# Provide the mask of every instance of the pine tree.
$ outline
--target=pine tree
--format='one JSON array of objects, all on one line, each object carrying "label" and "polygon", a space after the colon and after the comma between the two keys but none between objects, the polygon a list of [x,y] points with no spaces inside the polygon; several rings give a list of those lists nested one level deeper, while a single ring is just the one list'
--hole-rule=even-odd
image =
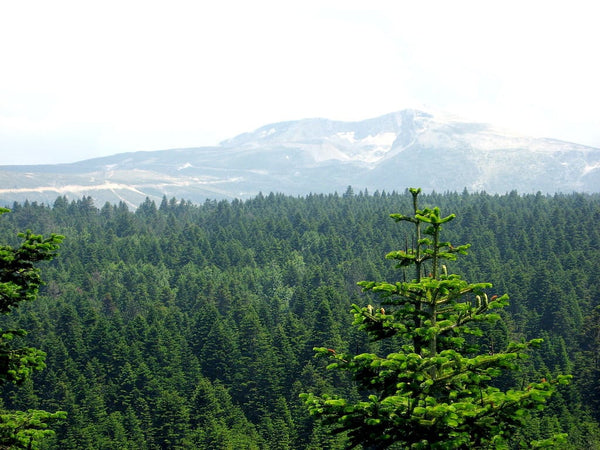
[{"label": "pine tree", "polygon": [[[46,238],[28,231],[18,235],[23,241],[17,248],[7,245],[0,246],[0,314],[7,314],[22,302],[35,299],[42,281],[36,264],[41,261],[53,259],[64,236],[53,234]],[[50,413],[42,410],[12,411],[0,410],[0,448],[39,448],[39,443],[43,438],[53,434],[53,431],[48,429],[48,422],[65,417],[63,412]],[[45,352],[31,347],[19,347],[15,345],[15,340],[26,335],[26,331],[22,329],[0,330],[0,384],[12,383],[21,384],[30,379],[34,371],[44,368]],[[7,213],[8,209],[0,208],[0,214]]]},{"label": "pine tree", "polygon": [[[569,376],[559,376],[556,380],[537,379],[519,389],[502,390],[494,386],[494,379],[519,365],[519,360],[526,358],[529,350],[541,343],[541,338],[519,343],[511,342],[503,349],[479,350],[475,339],[483,333],[476,323],[495,322],[501,318],[494,310],[508,305],[508,295],[488,297],[487,291],[492,287],[490,283],[468,283],[458,275],[449,273],[443,261],[455,261],[458,255],[466,254],[469,245],[454,246],[441,240],[442,226],[455,218],[454,214],[443,218],[438,207],[419,209],[418,202],[419,189],[410,189],[413,202],[413,215],[392,214],[392,218],[399,222],[408,222],[414,226],[414,241],[403,250],[391,252],[386,257],[398,262],[397,266],[403,270],[414,269],[414,279],[394,283],[365,281],[359,283],[364,291],[379,294],[382,307],[353,305],[354,324],[376,341],[387,339],[395,345],[395,350],[383,357],[370,352],[353,356],[330,348],[314,348],[318,355],[334,360],[327,368],[349,372],[364,395],[358,401],[345,399],[335,395],[307,393],[301,395],[312,414],[317,416],[326,425],[333,425],[335,432],[347,432],[350,447],[361,445],[365,448],[404,448],[421,449],[434,448],[462,449],[506,447],[512,431],[526,423],[532,411],[541,409],[559,384],[568,382]],[[550,445],[566,438],[557,434],[552,439],[528,444],[532,446]]]}]

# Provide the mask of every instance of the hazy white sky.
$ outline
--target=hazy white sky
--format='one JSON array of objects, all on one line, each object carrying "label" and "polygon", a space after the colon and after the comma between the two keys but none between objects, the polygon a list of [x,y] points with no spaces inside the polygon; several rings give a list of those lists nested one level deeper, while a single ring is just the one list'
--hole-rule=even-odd
[{"label": "hazy white sky", "polygon": [[409,107],[426,107],[454,113],[473,120],[489,122],[535,136],[547,136],[600,147],[600,75],[598,5],[588,0],[502,1],[306,0],[298,1],[170,0],[166,1],[0,0],[0,165],[68,162],[129,151],[215,145],[220,141],[273,122],[321,116],[337,120],[362,120]]}]

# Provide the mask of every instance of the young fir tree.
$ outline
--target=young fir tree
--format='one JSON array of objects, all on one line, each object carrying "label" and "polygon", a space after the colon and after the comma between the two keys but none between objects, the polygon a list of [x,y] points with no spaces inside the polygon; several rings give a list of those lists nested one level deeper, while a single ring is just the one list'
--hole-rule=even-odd
[{"label": "young fir tree", "polygon": [[[455,260],[458,254],[466,254],[469,245],[454,246],[441,240],[442,225],[452,220],[455,216],[442,217],[439,208],[418,209],[419,189],[410,189],[413,199],[414,215],[391,214],[395,220],[413,224],[415,236],[412,248],[388,253],[387,258],[398,261],[398,268],[414,269],[414,279],[395,283],[381,282],[359,282],[363,290],[378,293],[385,308],[361,307],[353,305],[356,327],[368,333],[373,340],[393,339],[398,349],[384,357],[369,352],[354,356],[326,348],[314,348],[318,356],[326,356],[334,360],[327,368],[350,372],[364,396],[357,402],[331,395],[300,394],[311,412],[327,425],[333,425],[336,432],[347,432],[349,447],[380,448],[442,449],[507,448],[511,431],[525,424],[532,411],[541,409],[559,384],[568,382],[568,375],[554,380],[537,379],[521,389],[503,391],[493,386],[493,379],[507,370],[515,369],[530,348],[540,344],[540,339],[519,343],[512,342],[504,350],[493,352],[479,352],[473,338],[482,334],[476,323],[497,321],[500,316],[492,311],[507,306],[508,295],[488,297],[485,291],[492,286],[488,283],[468,283],[455,274],[448,273],[444,260]],[[559,435],[547,440],[525,444],[531,446],[548,446],[565,439],[565,435]]]},{"label": "young fir tree", "polygon": [[[42,281],[36,263],[53,259],[64,236],[53,234],[45,238],[27,231],[18,235],[24,240],[19,247],[14,248],[8,245],[0,245],[0,314],[7,314],[21,302],[35,299]],[[65,412],[51,413],[39,410],[17,411],[7,411],[0,408],[0,449],[9,448],[38,449],[43,438],[55,434],[48,427],[48,422],[65,417]],[[16,338],[26,335],[25,330],[19,329],[0,330],[0,385],[10,383],[20,384],[31,378],[33,371],[44,368],[45,352],[29,347],[18,347],[15,343]],[[0,208],[0,214],[7,213],[8,209]]]}]

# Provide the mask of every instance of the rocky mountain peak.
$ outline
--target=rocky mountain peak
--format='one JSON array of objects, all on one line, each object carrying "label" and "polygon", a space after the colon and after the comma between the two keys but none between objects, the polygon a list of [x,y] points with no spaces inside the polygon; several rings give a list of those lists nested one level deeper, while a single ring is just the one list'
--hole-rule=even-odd
[{"label": "rocky mountain peak", "polygon": [[97,203],[124,201],[134,208],[148,198],[159,200],[164,196],[201,202],[206,199],[245,198],[261,192],[276,192],[294,195],[313,193],[343,192],[350,185],[357,189],[367,188],[370,192],[402,190],[409,186],[420,186],[427,190],[446,191],[481,191],[503,193],[515,190],[519,192],[600,192],[600,149],[549,139],[539,139],[511,134],[487,124],[467,122],[450,116],[416,110],[403,110],[363,121],[347,122],[316,118],[270,124],[222,142],[219,146],[121,154],[69,164],[37,166],[0,166],[0,202],[7,204],[26,199],[51,203],[61,194],[73,199],[89,195]]}]

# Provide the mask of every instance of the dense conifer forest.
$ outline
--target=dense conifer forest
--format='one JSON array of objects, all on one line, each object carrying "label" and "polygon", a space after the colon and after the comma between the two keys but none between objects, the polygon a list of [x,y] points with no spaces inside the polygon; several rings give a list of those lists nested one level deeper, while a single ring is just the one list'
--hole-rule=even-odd
[{"label": "dense conifer forest", "polygon": [[[58,257],[41,265],[44,284],[37,300],[22,305],[13,313],[0,317],[2,328],[20,327],[29,331],[25,343],[47,352],[46,367],[22,386],[2,386],[2,409],[67,411],[67,418],[55,425],[56,435],[44,443],[49,449],[303,449],[344,448],[346,436],[333,434],[314,420],[299,397],[301,392],[341,393],[350,399],[360,394],[346,375],[325,369],[327,362],[315,357],[313,347],[330,347],[349,353],[394,351],[389,341],[371,342],[352,325],[351,304],[377,304],[377,298],[356,286],[362,280],[401,280],[404,275],[385,254],[406,247],[406,231],[388,216],[412,209],[409,192],[354,192],[350,186],[344,194],[293,196],[262,194],[248,201],[207,201],[201,205],[165,197],[159,205],[147,200],[133,212],[125,204],[96,206],[89,197],[70,202],[62,196],[51,205],[30,203],[7,205],[13,211],[1,217],[0,242],[17,243],[16,232],[31,229],[37,233],[65,235]],[[543,345],[521,364],[523,369],[498,381],[519,388],[533,381],[572,373],[572,383],[560,388],[519,434],[527,440],[543,439],[554,433],[569,433],[564,449],[600,448],[600,196],[580,194],[560,195],[497,195],[464,193],[423,194],[421,203],[458,216],[444,231],[448,240],[458,244],[472,243],[468,256],[447,265],[471,281],[493,283],[489,295],[509,293],[511,303],[502,313],[502,320],[484,331],[483,341],[491,353],[508,340],[544,339]]]}]

